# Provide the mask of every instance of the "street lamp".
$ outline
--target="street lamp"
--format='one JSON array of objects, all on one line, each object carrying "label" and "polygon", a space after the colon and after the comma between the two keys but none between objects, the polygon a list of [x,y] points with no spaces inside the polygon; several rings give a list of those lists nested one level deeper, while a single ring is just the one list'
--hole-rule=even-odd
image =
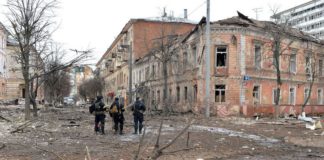
[{"label": "street lamp", "polygon": [[129,74],[128,78],[129,80],[129,84],[128,88],[129,86],[128,97],[128,105],[132,103],[132,48],[131,44],[127,45],[129,44],[122,44],[118,46],[122,49],[128,49],[128,53],[129,55],[128,60]]}]

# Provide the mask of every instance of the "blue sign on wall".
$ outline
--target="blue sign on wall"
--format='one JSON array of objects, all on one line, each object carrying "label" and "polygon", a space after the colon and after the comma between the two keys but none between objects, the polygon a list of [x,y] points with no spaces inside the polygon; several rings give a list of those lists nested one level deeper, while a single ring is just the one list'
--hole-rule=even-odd
[{"label": "blue sign on wall", "polygon": [[246,81],[251,79],[251,77],[249,76],[244,76],[243,79],[244,80]]}]

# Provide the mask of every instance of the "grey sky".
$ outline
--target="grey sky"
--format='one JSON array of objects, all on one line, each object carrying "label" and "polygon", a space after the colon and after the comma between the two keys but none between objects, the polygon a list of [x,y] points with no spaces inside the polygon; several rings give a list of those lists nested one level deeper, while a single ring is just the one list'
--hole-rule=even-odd
[{"label": "grey sky", "polygon": [[[130,18],[143,18],[160,16],[164,6],[169,14],[172,10],[174,15],[175,16],[183,16],[183,9],[188,9],[189,19],[195,21],[199,21],[201,17],[206,15],[206,9],[205,0],[65,0],[61,0],[60,7],[57,11],[59,28],[54,35],[54,40],[55,40],[64,44],[65,48],[73,48],[81,50],[89,48],[94,48],[94,57],[97,61],[103,54]],[[211,0],[211,20],[213,21],[230,17],[235,16],[237,10],[250,17],[255,19],[256,15],[253,9],[258,8],[263,9],[259,14],[259,20],[269,20],[271,13],[268,6],[280,6],[280,11],[309,1],[311,0]],[[6,10],[3,6],[6,2],[6,0],[0,0],[0,12],[2,13]],[[0,15],[0,21],[4,23],[6,20],[4,15]]]}]

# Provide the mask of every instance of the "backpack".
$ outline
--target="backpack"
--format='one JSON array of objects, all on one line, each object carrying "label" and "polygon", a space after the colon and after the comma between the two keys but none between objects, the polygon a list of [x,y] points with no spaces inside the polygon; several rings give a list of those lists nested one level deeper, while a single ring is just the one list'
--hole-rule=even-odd
[{"label": "backpack", "polygon": [[115,103],[109,111],[110,114],[113,114],[118,112],[118,109],[116,104]]},{"label": "backpack", "polygon": [[93,106],[92,104],[89,108],[90,115],[91,114],[94,112],[95,108],[94,104]]}]

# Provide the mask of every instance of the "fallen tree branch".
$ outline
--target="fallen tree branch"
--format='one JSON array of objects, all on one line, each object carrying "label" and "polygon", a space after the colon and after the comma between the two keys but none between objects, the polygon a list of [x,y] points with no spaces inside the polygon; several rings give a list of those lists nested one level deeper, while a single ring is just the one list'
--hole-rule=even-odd
[{"label": "fallen tree branch", "polygon": [[0,118],[8,122],[12,122],[12,121],[0,115]]},{"label": "fallen tree branch", "polygon": [[183,130],[174,137],[176,138],[174,138],[168,143],[162,147],[160,148],[158,144],[159,138],[160,138],[160,134],[163,122],[162,120],[159,130],[158,136],[157,143],[154,148],[153,153],[153,155],[151,157],[152,160],[155,160],[163,154],[163,150],[167,149],[169,147],[174,143],[175,143],[178,138],[185,133],[192,124],[195,121],[193,120],[189,122],[184,129],[181,129]]},{"label": "fallen tree branch", "polygon": [[159,148],[159,141],[161,133],[163,123],[163,119],[162,118],[158,132],[158,135],[156,143],[154,147],[155,149]]},{"label": "fallen tree branch", "polygon": [[173,144],[180,136],[184,134],[193,122],[192,120],[188,125],[187,123],[187,125],[175,138],[164,146],[159,149],[161,151],[167,148]]},{"label": "fallen tree branch", "polygon": [[32,124],[32,122],[36,120],[37,119],[33,119],[33,120],[28,121],[19,126],[14,130],[10,132],[11,134],[14,133],[21,131],[27,127]]},{"label": "fallen tree branch", "polygon": [[51,153],[57,157],[61,160],[64,160],[62,157],[55,153],[55,152],[44,149],[36,146],[34,146],[32,147],[40,150],[43,151],[50,153]]},{"label": "fallen tree branch", "polygon": [[86,148],[86,160],[91,160],[91,158],[87,145]]},{"label": "fallen tree branch", "polygon": [[3,143],[2,146],[1,145],[0,150],[6,147],[5,143],[4,145]]},{"label": "fallen tree branch", "polygon": [[193,149],[198,148],[196,147],[188,147],[190,148],[185,148],[172,151],[167,152],[163,152],[163,154],[173,154],[177,152],[190,150]]},{"label": "fallen tree branch", "polygon": [[141,137],[138,148],[137,153],[135,155],[134,160],[138,160],[138,156],[140,152],[141,147],[143,143],[144,138],[146,131],[146,127],[144,127],[143,135]]}]

